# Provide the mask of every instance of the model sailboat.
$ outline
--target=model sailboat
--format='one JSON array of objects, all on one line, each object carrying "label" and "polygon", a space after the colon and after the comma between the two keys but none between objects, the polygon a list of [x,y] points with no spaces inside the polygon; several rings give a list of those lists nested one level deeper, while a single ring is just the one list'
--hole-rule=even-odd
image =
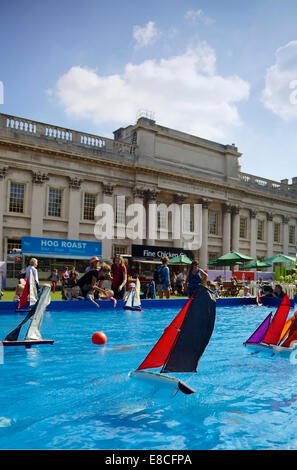
[{"label": "model sailboat", "polygon": [[[41,336],[40,330],[43,318],[46,308],[50,302],[50,294],[51,286],[44,286],[41,293],[40,297],[24,319],[13,331],[8,334],[2,342],[2,346],[26,346],[26,348],[30,348],[32,344],[52,344],[55,342],[52,340],[43,340]],[[22,326],[30,320],[31,319],[30,325],[25,336],[24,340],[18,340],[18,339]]]},{"label": "model sailboat", "polygon": [[130,284],[131,288],[132,287],[129,293],[125,304],[123,308],[126,310],[140,311],[144,311],[141,307],[140,292],[140,282],[138,278],[137,277],[135,285],[134,283]]},{"label": "model sailboat", "polygon": [[[151,380],[164,385],[172,385],[177,392],[179,390],[186,394],[190,394],[196,391],[177,378],[165,375],[172,372],[189,373],[196,372],[199,361],[211,337],[214,327],[216,311],[216,300],[214,294],[206,287],[199,285],[194,293],[168,327],[166,327],[163,334],[151,351],[137,369],[131,372],[129,376]],[[158,368],[162,367],[160,373],[147,371],[146,369]]]},{"label": "model sailboat", "polygon": [[296,339],[297,342],[297,327],[296,314],[287,321],[287,317],[291,307],[289,296],[285,294],[273,318],[272,317],[272,312],[268,315],[251,336],[243,345],[259,350],[263,349],[270,350],[274,352],[291,352],[294,348],[293,344]]}]

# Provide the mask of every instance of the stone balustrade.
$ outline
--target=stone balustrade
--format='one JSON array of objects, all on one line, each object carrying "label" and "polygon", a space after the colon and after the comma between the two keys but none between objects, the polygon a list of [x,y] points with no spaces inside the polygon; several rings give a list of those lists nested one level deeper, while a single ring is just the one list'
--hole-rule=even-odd
[{"label": "stone balustrade", "polygon": [[40,143],[60,143],[75,147],[79,146],[81,150],[94,154],[95,153],[101,154],[106,153],[113,154],[119,156],[127,156],[130,158],[135,155],[136,145],[114,140],[99,136],[50,125],[14,116],[4,114],[0,114],[0,136],[24,139],[28,136],[31,138],[38,139]]},{"label": "stone balustrade", "polygon": [[287,179],[280,182],[275,181],[253,175],[245,173],[240,172],[239,174],[241,183],[253,189],[257,189],[267,191],[272,193],[281,195],[287,197],[297,199],[297,185],[295,179],[296,178],[292,178],[292,184],[290,185]]}]

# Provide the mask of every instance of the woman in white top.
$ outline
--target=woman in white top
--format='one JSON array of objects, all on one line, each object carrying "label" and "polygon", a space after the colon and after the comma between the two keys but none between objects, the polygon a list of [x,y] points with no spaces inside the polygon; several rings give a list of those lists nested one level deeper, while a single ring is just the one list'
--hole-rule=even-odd
[{"label": "woman in white top", "polygon": [[27,280],[28,279],[30,275],[30,271],[32,271],[32,274],[36,284],[37,291],[39,292],[40,288],[39,285],[38,270],[37,272],[38,260],[35,258],[31,258],[29,264],[26,269],[25,280]]}]

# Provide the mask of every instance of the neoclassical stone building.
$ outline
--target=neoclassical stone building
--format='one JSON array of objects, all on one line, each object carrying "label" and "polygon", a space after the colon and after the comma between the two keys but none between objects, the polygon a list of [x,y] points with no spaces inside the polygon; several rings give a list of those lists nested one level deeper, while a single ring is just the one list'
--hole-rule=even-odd
[{"label": "neoclassical stone building", "polygon": [[[173,240],[169,237],[165,240],[151,240],[146,229],[142,239],[132,240],[120,234],[126,222],[126,208],[132,201],[146,205],[153,201],[168,204],[174,203],[202,204],[202,246],[197,254],[204,268],[210,260],[232,249],[259,258],[267,258],[278,252],[296,256],[297,194],[297,177],[293,177],[291,183],[286,179],[278,182],[240,172],[240,154],[234,144],[224,145],[158,125],[155,121],[142,117],[135,124],[114,131],[114,140],[0,113],[0,260],[6,260],[11,249],[20,248],[22,237],[42,237],[53,239],[96,241],[94,230],[96,219],[93,212],[97,204],[109,202],[115,209],[115,222],[119,235],[112,240],[102,240],[102,256],[110,258],[115,251],[133,255],[133,244],[162,247],[182,248],[182,240]],[[159,235],[166,224],[165,215],[160,212],[158,218]],[[188,221],[191,226],[191,214]]]}]

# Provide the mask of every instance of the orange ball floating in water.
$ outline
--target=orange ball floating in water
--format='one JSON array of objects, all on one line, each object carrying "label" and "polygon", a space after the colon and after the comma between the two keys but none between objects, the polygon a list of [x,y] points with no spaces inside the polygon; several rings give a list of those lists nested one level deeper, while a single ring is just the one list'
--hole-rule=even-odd
[{"label": "orange ball floating in water", "polygon": [[98,345],[105,344],[107,341],[107,337],[104,332],[98,331],[92,335],[92,343]]}]

